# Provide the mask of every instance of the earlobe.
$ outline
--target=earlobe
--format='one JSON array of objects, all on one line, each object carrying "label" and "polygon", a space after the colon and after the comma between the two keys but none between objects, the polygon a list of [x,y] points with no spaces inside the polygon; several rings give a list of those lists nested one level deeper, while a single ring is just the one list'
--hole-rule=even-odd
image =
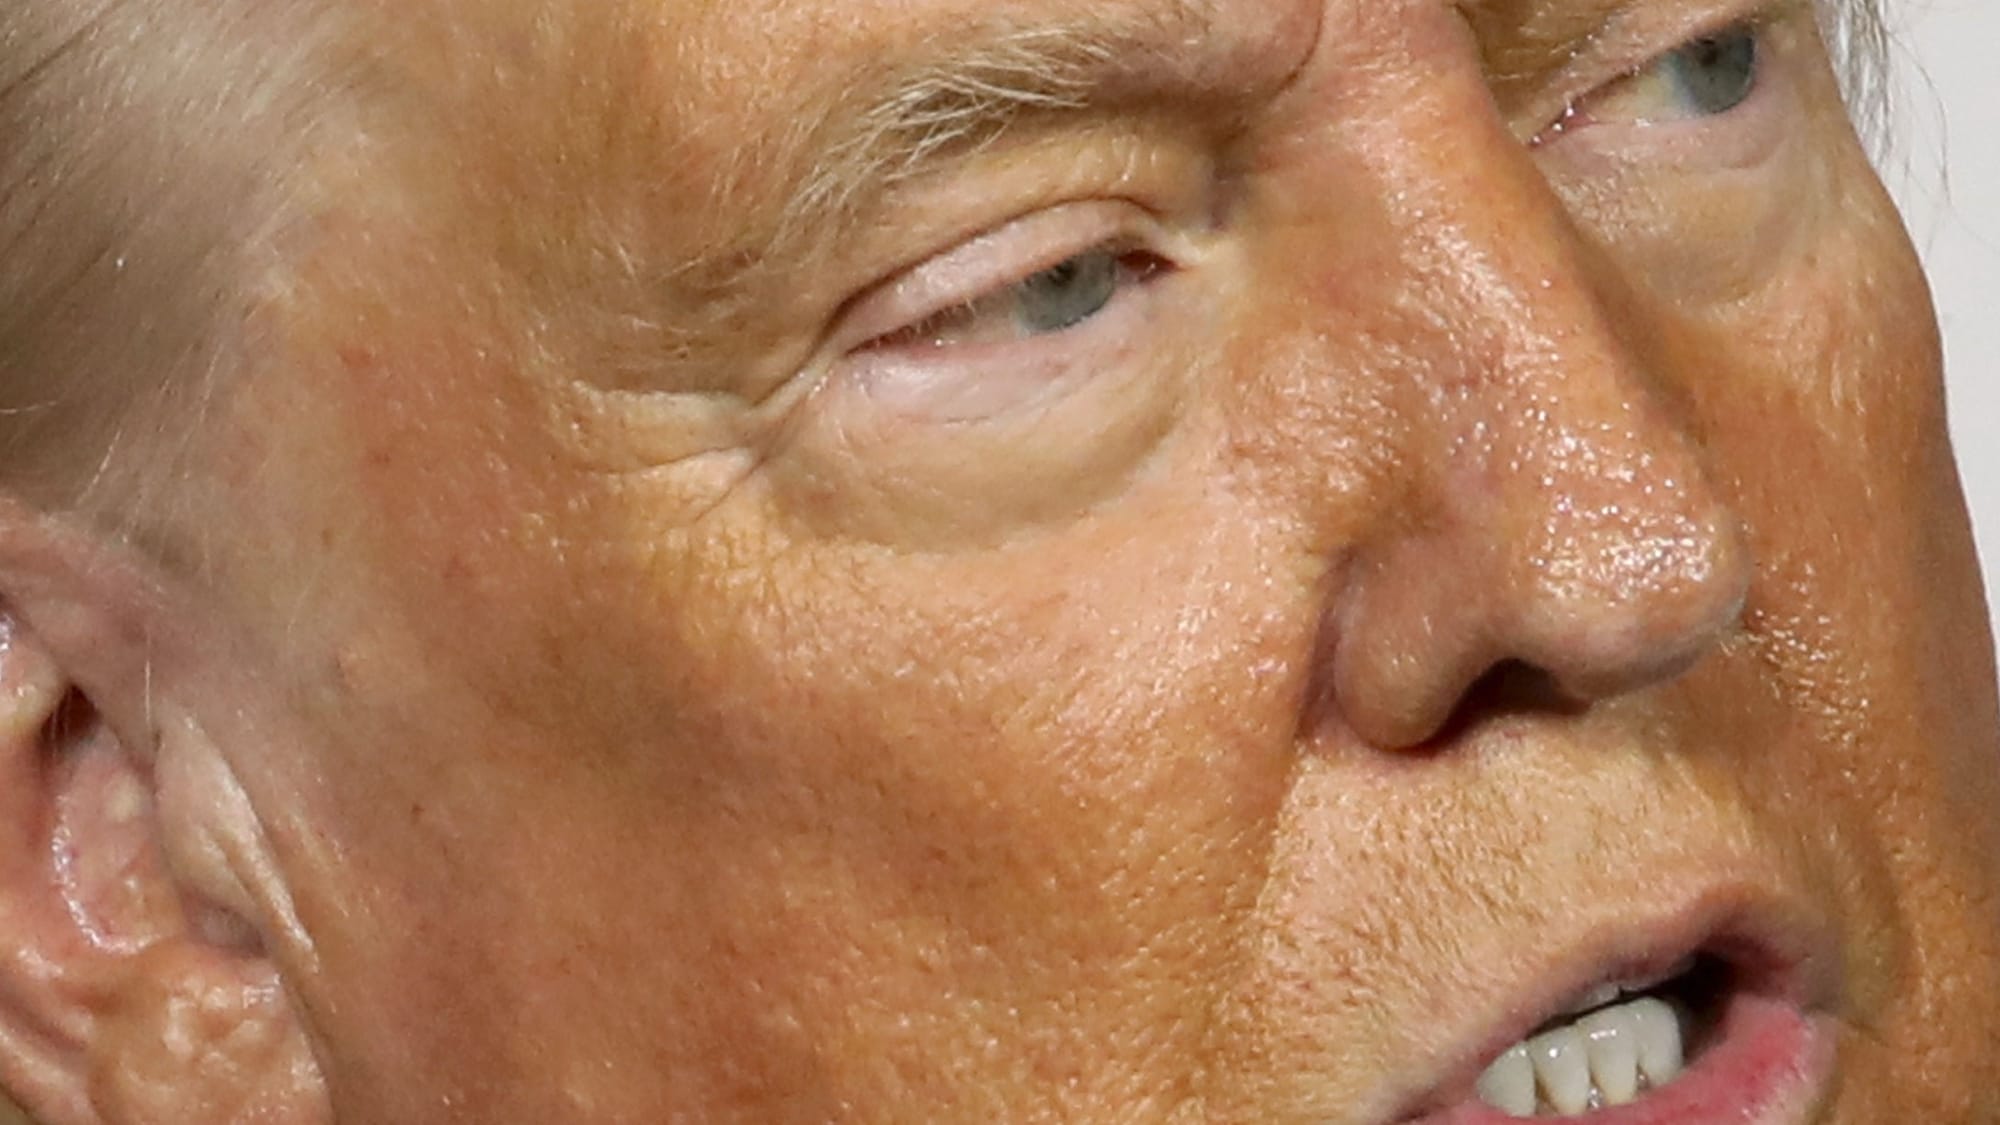
[{"label": "earlobe", "polygon": [[0,1081],[45,1125],[141,1122],[316,1122],[328,1119],[315,1066],[278,975],[250,927],[197,889],[202,880],[176,868],[182,852],[163,830],[157,756],[129,743],[10,606],[0,606],[0,931],[8,939],[0,968]]}]

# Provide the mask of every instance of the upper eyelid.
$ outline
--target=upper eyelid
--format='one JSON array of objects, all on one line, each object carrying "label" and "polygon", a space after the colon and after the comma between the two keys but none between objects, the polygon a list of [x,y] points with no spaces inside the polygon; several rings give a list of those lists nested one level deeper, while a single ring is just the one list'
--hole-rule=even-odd
[{"label": "upper eyelid", "polygon": [[1639,74],[1696,40],[1738,28],[1762,33],[1812,7],[1814,0],[1709,0],[1690,15],[1683,9],[1667,16],[1658,15],[1664,5],[1627,6],[1579,49],[1573,60],[1554,74],[1549,83],[1550,95],[1534,109],[1538,134],[1568,109],[1581,105],[1593,96]]},{"label": "upper eyelid", "polygon": [[1100,248],[1147,245],[1164,251],[1171,239],[1158,221],[1135,204],[1108,200],[1074,202],[1019,217],[913,265],[863,293],[840,315],[834,348],[845,351],[956,306],[968,304],[1080,254]]}]

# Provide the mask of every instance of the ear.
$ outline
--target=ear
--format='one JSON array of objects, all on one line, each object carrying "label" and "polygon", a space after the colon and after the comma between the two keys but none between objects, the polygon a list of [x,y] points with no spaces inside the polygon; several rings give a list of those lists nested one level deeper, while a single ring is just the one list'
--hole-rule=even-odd
[{"label": "ear", "polygon": [[318,1069],[277,969],[237,887],[242,855],[228,842],[240,837],[248,811],[217,747],[204,744],[197,724],[157,725],[167,701],[151,698],[148,632],[114,579],[118,568],[75,564],[74,542],[20,553],[22,524],[0,511],[0,1083],[43,1125],[102,1123],[320,1123],[331,1119]]}]

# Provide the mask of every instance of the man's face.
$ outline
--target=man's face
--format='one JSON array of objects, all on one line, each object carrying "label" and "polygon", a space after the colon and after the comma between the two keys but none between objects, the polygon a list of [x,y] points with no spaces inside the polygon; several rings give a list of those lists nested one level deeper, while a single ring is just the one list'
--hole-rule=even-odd
[{"label": "man's face", "polygon": [[[1922,281],[1845,119],[1811,9],[1790,0],[1110,0],[1094,3],[873,0],[395,12],[367,101],[372,149],[327,173],[303,282],[268,309],[281,360],[238,401],[215,461],[232,531],[212,546],[221,620],[259,643],[300,745],[241,763],[312,944],[276,947],[343,1121],[962,1120],[1394,1121],[1467,1107],[1482,1069],[1602,984],[1648,989],[1679,1004],[1684,1077],[1645,1074],[1656,1119],[1966,1120],[1988,1113],[2000,1027],[1994,712],[1978,591],[1941,418],[1938,358]],[[1562,1108],[1574,1065],[1545,1059],[1536,1101]]]}]

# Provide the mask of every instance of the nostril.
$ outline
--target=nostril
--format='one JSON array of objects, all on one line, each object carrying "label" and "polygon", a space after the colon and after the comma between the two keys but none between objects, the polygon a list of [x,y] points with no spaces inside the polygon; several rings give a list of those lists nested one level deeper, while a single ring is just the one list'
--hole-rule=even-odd
[{"label": "nostril", "polygon": [[1578,714],[1587,709],[1588,701],[1569,691],[1549,672],[1525,661],[1510,659],[1497,663],[1468,688],[1449,717],[1433,736],[1433,742],[1445,744],[1479,723],[1493,718],[1536,713],[1566,715]]},{"label": "nostril", "polygon": [[1325,607],[1312,658],[1313,676],[1301,724],[1308,733],[1335,715],[1357,740],[1380,749],[1419,749],[1437,744],[1480,716],[1529,712],[1562,714],[1677,678],[1723,640],[1740,618],[1753,572],[1746,536],[1727,508],[1691,475],[1670,491],[1632,483],[1627,505],[1569,506],[1534,489],[1518,494],[1506,513],[1439,519],[1418,529],[1401,529],[1357,553],[1335,598]]}]

